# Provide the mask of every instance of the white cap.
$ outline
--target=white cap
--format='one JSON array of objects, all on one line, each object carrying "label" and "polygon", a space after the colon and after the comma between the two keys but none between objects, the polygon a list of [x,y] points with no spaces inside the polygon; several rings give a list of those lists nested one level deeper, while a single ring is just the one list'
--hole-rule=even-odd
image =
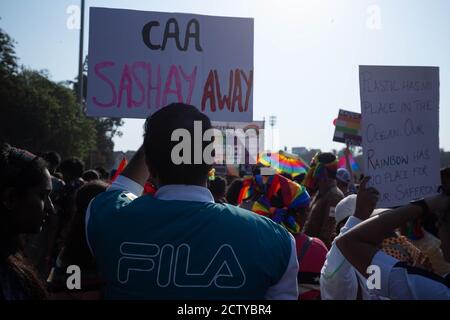
[{"label": "white cap", "polygon": [[357,195],[353,194],[346,197],[339,202],[336,206],[335,211],[335,215],[336,225],[348,217],[354,215],[356,207],[356,203]]},{"label": "white cap", "polygon": [[[337,225],[342,221],[350,216],[353,216],[355,212],[356,208],[356,204],[357,196],[356,194],[353,194],[346,197],[340,201],[337,205],[335,209],[335,217],[336,225]],[[377,215],[383,213],[384,211],[388,211],[391,209],[385,208],[379,208],[374,210],[371,216]]]}]

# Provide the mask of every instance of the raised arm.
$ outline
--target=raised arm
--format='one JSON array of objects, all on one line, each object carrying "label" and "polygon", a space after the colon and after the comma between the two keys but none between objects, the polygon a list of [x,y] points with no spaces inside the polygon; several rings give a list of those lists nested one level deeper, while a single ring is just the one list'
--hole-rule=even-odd
[{"label": "raised arm", "polygon": [[350,146],[347,142],[346,148],[344,151],[344,153],[346,161],[346,165],[347,169],[350,174],[350,185],[354,185],[354,181],[353,172],[350,161]]},{"label": "raised arm", "polygon": [[145,160],[144,148],[141,146],[133,157],[123,171],[121,175],[126,177],[136,182],[142,186],[144,186],[149,176],[149,172]]},{"label": "raised arm", "polygon": [[[410,204],[399,208],[394,209],[368,219],[337,239],[336,244],[345,257],[362,275],[367,275],[367,268],[369,267],[383,240],[393,232],[397,228],[409,221],[419,218],[423,213],[424,210],[419,206]],[[430,214],[435,212],[450,198],[442,195],[438,195],[427,198],[426,201]],[[364,210],[367,205],[358,198],[357,201],[357,210]],[[361,192],[365,192],[367,180],[364,180],[360,187]]]}]

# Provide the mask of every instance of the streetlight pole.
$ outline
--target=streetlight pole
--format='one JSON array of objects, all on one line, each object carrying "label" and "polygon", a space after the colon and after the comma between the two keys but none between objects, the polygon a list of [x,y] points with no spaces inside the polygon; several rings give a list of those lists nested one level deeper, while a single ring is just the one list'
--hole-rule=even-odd
[{"label": "streetlight pole", "polygon": [[275,151],[273,150],[274,146],[274,127],[276,124],[277,117],[275,115],[271,115],[269,118],[269,125],[271,126],[272,130],[271,129],[272,133],[272,146],[271,151]]},{"label": "streetlight pole", "polygon": [[83,50],[84,28],[84,18],[85,4],[85,0],[81,0],[80,21],[80,37],[79,50],[78,83],[78,101],[81,105],[83,102],[83,86],[84,88],[83,79]]}]

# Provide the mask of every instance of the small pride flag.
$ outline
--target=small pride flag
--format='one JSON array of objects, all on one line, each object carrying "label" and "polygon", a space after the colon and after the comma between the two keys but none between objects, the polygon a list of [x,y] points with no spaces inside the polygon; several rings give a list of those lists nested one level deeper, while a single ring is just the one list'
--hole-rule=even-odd
[{"label": "small pride flag", "polygon": [[334,134],[333,141],[340,142],[353,145],[361,146],[362,142],[361,129],[361,114],[340,109],[339,112],[338,118],[334,120],[335,130]]}]

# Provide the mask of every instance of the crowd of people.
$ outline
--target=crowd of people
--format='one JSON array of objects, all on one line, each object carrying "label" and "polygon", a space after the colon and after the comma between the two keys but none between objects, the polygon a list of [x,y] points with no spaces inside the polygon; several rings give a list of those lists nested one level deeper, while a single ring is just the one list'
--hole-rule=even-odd
[{"label": "crowd of people", "polygon": [[[109,174],[102,167],[84,171],[82,162],[74,158],[62,160],[55,151],[35,155],[2,142],[0,150],[0,299],[12,300],[35,299],[201,299],[356,300],[365,299],[449,299],[450,247],[450,168],[441,169],[441,186],[436,195],[417,200],[398,208],[378,209],[379,191],[367,185],[371,177],[361,177],[360,181],[354,181],[352,172],[339,167],[334,153],[319,153],[312,160],[307,174],[294,176],[274,171],[260,165],[254,167],[252,175],[232,179],[211,174],[212,166],[204,161],[174,164],[171,158],[173,149],[177,142],[171,139],[174,130],[182,128],[194,134],[194,121],[201,121],[203,132],[211,128],[210,119],[195,107],[178,103],[163,108],[147,118],[142,146],[119,174]],[[80,284],[74,288],[68,285],[72,273],[67,271],[75,265],[80,272]],[[204,142],[201,153],[209,144]]]}]

